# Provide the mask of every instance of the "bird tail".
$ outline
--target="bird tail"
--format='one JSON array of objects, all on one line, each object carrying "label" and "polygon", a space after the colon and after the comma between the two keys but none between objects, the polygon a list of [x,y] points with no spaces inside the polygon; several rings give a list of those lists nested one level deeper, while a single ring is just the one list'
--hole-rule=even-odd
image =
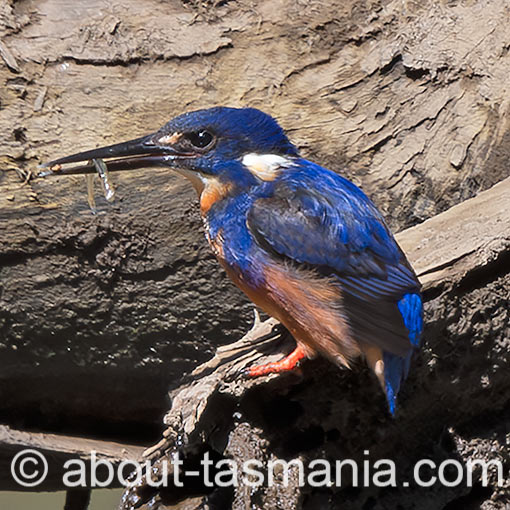
[{"label": "bird tail", "polygon": [[403,296],[398,303],[398,307],[408,332],[408,336],[412,346],[405,356],[400,356],[387,352],[383,353],[385,386],[388,403],[391,414],[394,414],[396,409],[396,399],[402,383],[406,378],[408,374],[412,355],[415,349],[419,347],[423,328],[423,304],[421,296],[417,293],[411,293]]}]

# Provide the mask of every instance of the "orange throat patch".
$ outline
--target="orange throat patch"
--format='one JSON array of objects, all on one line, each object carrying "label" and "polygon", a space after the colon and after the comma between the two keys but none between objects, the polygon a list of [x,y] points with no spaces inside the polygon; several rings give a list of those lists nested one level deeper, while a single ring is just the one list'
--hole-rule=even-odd
[{"label": "orange throat patch", "polygon": [[227,197],[233,187],[228,183],[223,183],[214,177],[208,177],[200,194],[200,209],[202,216],[206,215],[215,203]]},{"label": "orange throat patch", "polygon": [[187,178],[192,184],[198,195],[200,203],[200,211],[202,216],[205,216],[213,205],[217,202],[227,197],[232,188],[231,184],[222,182],[216,177],[206,175],[196,171],[192,171],[184,169],[177,169],[176,171],[181,175]]}]

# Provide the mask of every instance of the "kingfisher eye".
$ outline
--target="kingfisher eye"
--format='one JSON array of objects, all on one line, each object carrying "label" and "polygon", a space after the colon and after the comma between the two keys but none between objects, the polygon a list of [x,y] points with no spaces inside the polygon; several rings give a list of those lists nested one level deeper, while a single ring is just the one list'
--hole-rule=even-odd
[{"label": "kingfisher eye", "polygon": [[211,133],[205,130],[199,130],[201,131],[190,132],[185,134],[185,136],[190,143],[195,147],[203,149],[210,145],[212,142],[214,137]]}]

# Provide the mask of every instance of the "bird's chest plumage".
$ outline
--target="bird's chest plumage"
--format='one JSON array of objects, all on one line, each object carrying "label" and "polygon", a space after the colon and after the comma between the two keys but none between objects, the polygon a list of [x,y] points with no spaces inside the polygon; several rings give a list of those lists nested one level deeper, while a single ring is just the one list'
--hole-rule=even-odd
[{"label": "bird's chest plumage", "polygon": [[[319,350],[340,364],[347,364],[349,359],[358,354],[357,347],[351,342],[349,333],[341,312],[341,295],[338,287],[327,279],[319,277],[316,273],[287,264],[267,252],[257,241],[249,229],[247,220],[252,197],[241,197],[236,199],[219,202],[203,217],[206,237],[213,251],[231,279],[253,302],[269,314],[281,321],[292,333],[310,355]],[[342,337],[345,342],[339,348],[333,339]]]},{"label": "bird's chest plumage", "polygon": [[223,231],[221,229],[214,233],[211,232],[211,228],[209,222],[205,216],[203,219],[204,231],[206,239],[212,250],[214,254],[223,265],[225,262],[225,256],[223,247],[224,245],[224,240]]},{"label": "bird's chest plumage", "polygon": [[247,212],[251,204],[251,199],[247,194],[236,197],[231,197],[218,201],[209,209],[207,213],[202,215],[205,234],[207,240],[217,258],[233,279],[239,279],[253,286],[259,285],[263,276],[263,264],[261,260],[261,251],[249,230],[247,224]]}]

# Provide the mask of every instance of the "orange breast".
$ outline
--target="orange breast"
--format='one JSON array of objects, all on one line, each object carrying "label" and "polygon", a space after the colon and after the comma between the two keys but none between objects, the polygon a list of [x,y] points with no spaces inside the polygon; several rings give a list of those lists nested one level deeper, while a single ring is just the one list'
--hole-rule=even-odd
[{"label": "orange breast", "polygon": [[318,352],[340,365],[349,366],[351,361],[362,353],[357,342],[353,339],[342,309],[342,297],[340,289],[331,281],[308,271],[300,271],[280,265],[268,265],[265,270],[266,284],[256,289],[247,285],[242,276],[223,263],[228,275],[245,294],[258,306],[284,324],[305,351],[309,358]]}]

